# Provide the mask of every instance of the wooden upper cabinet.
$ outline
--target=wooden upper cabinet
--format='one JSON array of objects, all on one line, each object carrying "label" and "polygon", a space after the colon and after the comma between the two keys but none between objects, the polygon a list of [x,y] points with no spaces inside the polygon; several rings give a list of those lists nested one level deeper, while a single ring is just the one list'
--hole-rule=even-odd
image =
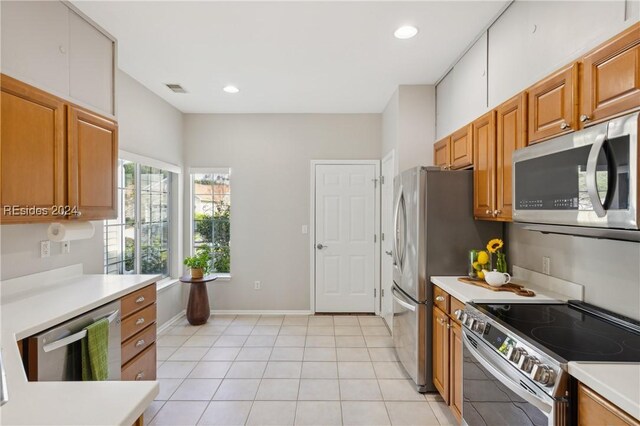
[{"label": "wooden upper cabinet", "polygon": [[[51,222],[52,207],[64,205],[66,200],[64,180],[65,174],[65,105],[60,99],[2,74],[1,79],[1,112],[2,116],[1,137],[1,191],[0,196],[2,207],[1,223]],[[21,211],[9,211],[14,207],[33,207],[41,210]]]},{"label": "wooden upper cabinet", "polygon": [[451,163],[450,146],[450,137],[447,137],[438,142],[434,143],[434,164],[442,168],[449,168]]},{"label": "wooden upper cabinet", "polygon": [[588,54],[582,59],[582,98],[580,116],[581,125],[585,126],[635,109],[640,108],[640,22],[630,28]]},{"label": "wooden upper cabinet", "polygon": [[525,147],[526,135],[526,121],[527,97],[526,93],[522,93],[499,106],[496,110],[497,131],[496,144],[496,209],[493,215],[500,220],[510,221],[512,217],[513,202],[512,197],[512,156],[514,151]]},{"label": "wooden upper cabinet", "polygon": [[453,133],[450,137],[451,169],[462,169],[473,165],[473,128],[471,124],[468,125]]},{"label": "wooden upper cabinet", "polygon": [[69,170],[69,205],[72,209],[76,206],[79,213],[78,218],[84,220],[117,218],[117,201],[116,197],[118,149],[117,123],[76,107],[70,105],[68,116],[69,148],[68,164]]},{"label": "wooden upper cabinet", "polygon": [[577,422],[578,426],[602,425],[613,426],[640,426],[640,423],[631,416],[617,407],[597,393],[580,383],[578,385],[578,409]]},{"label": "wooden upper cabinet", "polygon": [[496,161],[495,150],[496,146],[495,139],[495,111],[491,111],[472,123],[473,134],[472,132],[474,156],[474,217],[481,219],[493,218],[493,214],[495,203]]},{"label": "wooden upper cabinet", "polygon": [[552,137],[578,129],[578,64],[576,63],[557,72],[531,87],[528,91],[528,144],[532,144]]},{"label": "wooden upper cabinet", "polygon": [[458,421],[461,422],[462,417],[463,399],[462,387],[463,381],[462,375],[463,363],[463,349],[462,330],[459,324],[452,320],[450,322],[449,346],[450,344],[449,357],[450,362],[449,366],[450,402],[451,409]]},{"label": "wooden upper cabinet", "polygon": [[434,306],[433,311],[432,357],[433,369],[433,384],[440,393],[447,404],[449,401],[449,338],[448,324],[449,324],[448,316],[438,308]]}]

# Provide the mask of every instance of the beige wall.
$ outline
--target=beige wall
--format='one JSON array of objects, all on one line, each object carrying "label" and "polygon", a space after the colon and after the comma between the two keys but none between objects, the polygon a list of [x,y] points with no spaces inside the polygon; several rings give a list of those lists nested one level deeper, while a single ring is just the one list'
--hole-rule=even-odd
[{"label": "beige wall", "polygon": [[[379,159],[381,150],[381,114],[186,114],[185,119],[185,167],[231,167],[231,280],[212,283],[210,287],[211,309],[234,310],[309,310],[310,286],[309,234],[302,234],[301,227],[310,224],[310,161],[314,159]],[[255,280],[262,281],[262,291],[253,290]],[[190,244],[186,234],[185,249]]]},{"label": "beige wall", "polygon": [[382,157],[386,156],[391,150],[395,149],[395,169],[400,172],[416,166],[428,166],[433,164],[433,145],[435,137],[435,86],[427,85],[401,85],[393,94],[383,112],[382,117],[383,128],[382,147]]}]

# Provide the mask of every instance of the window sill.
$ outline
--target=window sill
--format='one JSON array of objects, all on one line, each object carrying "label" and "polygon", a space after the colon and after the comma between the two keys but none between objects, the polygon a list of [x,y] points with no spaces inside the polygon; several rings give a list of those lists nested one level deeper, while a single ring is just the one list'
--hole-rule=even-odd
[{"label": "window sill", "polygon": [[212,275],[214,275],[217,277],[216,281],[230,281],[232,277],[231,278],[231,274],[227,273],[216,273]]}]

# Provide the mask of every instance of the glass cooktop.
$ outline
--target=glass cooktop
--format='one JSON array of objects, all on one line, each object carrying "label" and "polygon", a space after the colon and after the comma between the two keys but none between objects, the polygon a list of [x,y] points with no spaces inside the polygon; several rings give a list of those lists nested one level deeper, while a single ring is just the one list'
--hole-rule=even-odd
[{"label": "glass cooktop", "polygon": [[[640,362],[640,323],[626,318],[622,320],[616,315],[580,302],[571,302],[567,304],[479,304],[475,305],[500,323],[505,324],[568,361]],[[595,313],[589,311],[592,309],[598,309]],[[605,313],[601,317],[598,313]]]}]

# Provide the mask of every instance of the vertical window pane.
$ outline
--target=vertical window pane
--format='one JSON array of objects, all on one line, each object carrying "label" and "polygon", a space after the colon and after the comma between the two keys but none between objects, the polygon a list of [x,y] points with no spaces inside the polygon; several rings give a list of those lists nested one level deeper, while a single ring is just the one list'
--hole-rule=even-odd
[{"label": "vertical window pane", "polygon": [[193,223],[193,238],[194,250],[201,245],[205,244],[211,247],[213,252],[213,261],[212,268],[214,272],[230,273],[230,208],[231,204],[230,183],[230,173],[192,174],[194,196],[192,217]]},{"label": "vertical window pane", "polygon": [[134,272],[135,248],[135,230],[132,226],[135,222],[135,200],[136,196],[135,173],[135,163],[119,159],[118,166],[118,185],[117,190],[118,208],[118,218],[105,221],[104,231],[105,249],[105,274],[125,274]]}]

